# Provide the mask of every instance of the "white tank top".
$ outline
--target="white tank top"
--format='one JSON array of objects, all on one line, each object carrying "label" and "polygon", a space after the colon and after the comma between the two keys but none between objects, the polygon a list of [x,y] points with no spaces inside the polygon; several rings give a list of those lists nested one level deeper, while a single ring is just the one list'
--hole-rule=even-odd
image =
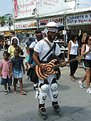
[{"label": "white tank top", "polygon": [[70,54],[75,55],[77,55],[78,49],[78,44],[77,40],[75,44],[71,39],[70,43],[71,41],[71,45]]},{"label": "white tank top", "polygon": [[[89,52],[85,57],[86,60],[91,60],[91,52]],[[86,44],[86,48],[85,52],[88,52],[89,50],[89,46],[87,45]]]}]

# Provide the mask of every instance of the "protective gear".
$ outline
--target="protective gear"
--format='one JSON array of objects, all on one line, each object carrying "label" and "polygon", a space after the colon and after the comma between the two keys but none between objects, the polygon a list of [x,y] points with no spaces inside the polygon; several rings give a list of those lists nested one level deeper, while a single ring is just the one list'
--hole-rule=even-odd
[{"label": "protective gear", "polygon": [[41,90],[45,92],[47,92],[49,88],[49,85],[48,84],[44,84],[41,86]]},{"label": "protective gear", "polygon": [[38,83],[34,84],[34,90],[36,91],[38,88]]},{"label": "protective gear", "polygon": [[46,111],[45,107],[42,107],[38,109],[39,113],[42,115],[46,115]]},{"label": "protective gear", "polygon": [[56,91],[58,87],[57,83],[53,83],[52,85],[51,83],[51,89],[52,91]]},{"label": "protective gear", "polygon": [[44,84],[40,86],[42,87],[39,88],[38,100],[39,98],[39,104],[45,104],[45,100],[47,96],[48,88],[49,90],[49,85],[48,84]]},{"label": "protective gear", "polygon": [[57,28],[48,28],[48,32],[53,32],[57,33],[58,32]]},{"label": "protective gear", "polygon": [[48,23],[47,22],[46,27],[53,27],[51,28],[55,27],[53,28],[58,27],[58,24],[56,22],[53,21]]},{"label": "protective gear", "polygon": [[58,87],[57,83],[53,83],[52,85],[51,83],[51,95],[52,101],[56,102],[58,99],[57,100],[58,96]]},{"label": "protective gear", "polygon": [[53,107],[55,112],[58,113],[60,113],[61,110],[58,104],[58,102],[52,102]]},{"label": "protective gear", "polygon": [[42,107],[38,109],[38,112],[39,116],[42,116],[40,117],[44,119],[42,120],[46,120],[47,118],[46,110],[45,107]]},{"label": "protective gear", "polygon": [[50,32],[54,32],[57,33],[58,29],[58,24],[54,22],[49,22],[49,24],[48,22],[46,26],[48,30],[46,31]]}]

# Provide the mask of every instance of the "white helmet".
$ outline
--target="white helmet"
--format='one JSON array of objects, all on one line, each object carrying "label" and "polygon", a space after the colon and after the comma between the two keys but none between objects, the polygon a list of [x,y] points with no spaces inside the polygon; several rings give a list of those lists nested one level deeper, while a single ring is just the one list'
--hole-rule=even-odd
[{"label": "white helmet", "polygon": [[47,31],[53,32],[57,32],[58,30],[58,24],[52,21],[52,22],[47,23],[46,27],[47,27],[48,30]]},{"label": "white helmet", "polygon": [[52,22],[47,23],[46,27],[52,27],[50,28],[58,27],[58,24],[56,22],[52,21]]}]

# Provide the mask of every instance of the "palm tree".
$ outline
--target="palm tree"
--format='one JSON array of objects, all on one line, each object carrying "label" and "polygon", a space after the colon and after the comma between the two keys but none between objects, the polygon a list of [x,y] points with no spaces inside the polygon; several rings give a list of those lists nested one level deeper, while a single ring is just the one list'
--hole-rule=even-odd
[{"label": "palm tree", "polygon": [[0,25],[3,26],[5,25],[5,17],[4,16],[0,16]]},{"label": "palm tree", "polygon": [[13,24],[13,18],[11,14],[5,14],[4,16],[0,16],[0,26],[3,27],[4,25],[9,26],[9,30]]},{"label": "palm tree", "polygon": [[5,22],[7,26],[8,24],[9,28],[10,29],[13,24],[13,19],[12,14],[5,14],[4,18],[5,16]]}]

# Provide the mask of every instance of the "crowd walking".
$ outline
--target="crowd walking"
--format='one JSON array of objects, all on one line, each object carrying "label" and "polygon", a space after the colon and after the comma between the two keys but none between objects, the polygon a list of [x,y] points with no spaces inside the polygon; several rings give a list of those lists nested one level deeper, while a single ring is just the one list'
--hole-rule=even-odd
[{"label": "crowd walking", "polygon": [[[79,45],[79,41],[77,36],[75,33],[71,35],[70,40],[68,43],[68,49],[67,62],[65,58],[63,59],[61,55],[63,54],[61,48],[57,42],[56,44],[57,35],[58,31],[58,27],[57,23],[53,22],[49,22],[46,26],[47,27],[47,31],[44,37],[42,34],[42,31],[38,29],[38,30],[35,31],[35,38],[32,42],[28,42],[25,44],[26,56],[23,57],[24,53],[19,44],[19,40],[15,35],[15,31],[10,33],[14,35],[11,38],[11,43],[7,50],[6,49],[3,53],[3,58],[0,62],[0,71],[1,85],[4,85],[4,90],[5,94],[7,94],[12,91],[11,85],[12,87],[13,85],[13,90],[14,94],[17,94],[17,84],[19,84],[20,88],[20,95],[27,95],[27,94],[24,90],[23,79],[23,75],[26,74],[29,80],[33,82],[33,87],[36,92],[36,97],[38,101],[38,113],[43,119],[47,119],[46,107],[45,105],[47,96],[51,98],[51,102],[54,110],[59,116],[61,113],[61,111],[58,99],[58,88],[59,88],[57,80],[59,80],[61,75],[60,68],[58,67],[64,67],[69,61],[69,68],[70,72],[69,73],[70,79],[74,84],[76,80],[75,74],[79,63],[83,63],[85,72],[85,75],[83,75],[83,78],[78,81],[80,88],[84,88],[83,84],[86,80],[86,92],[90,94],[91,94],[90,82],[91,80],[91,35],[88,36],[87,34],[83,35],[86,37],[82,37],[82,45]],[[79,62],[76,58],[80,56],[84,56],[84,59]],[[61,61],[65,61],[64,62],[61,66]],[[71,60],[74,59],[74,61]]]}]

